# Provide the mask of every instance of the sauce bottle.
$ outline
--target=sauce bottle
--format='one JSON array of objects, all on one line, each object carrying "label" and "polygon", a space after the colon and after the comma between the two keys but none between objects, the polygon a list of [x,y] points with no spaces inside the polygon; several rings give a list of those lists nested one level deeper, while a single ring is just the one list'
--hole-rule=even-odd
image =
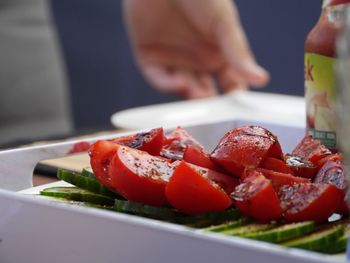
[{"label": "sauce bottle", "polygon": [[336,58],[336,40],[344,21],[345,8],[350,5],[350,0],[324,0],[321,15],[317,23],[308,35],[305,44],[305,66],[304,70],[305,78],[305,90],[306,108],[307,124],[306,122],[307,133],[311,135],[316,139],[320,140],[323,144],[336,152],[337,147],[336,124],[335,125],[336,118],[335,107],[336,93],[335,68]]}]

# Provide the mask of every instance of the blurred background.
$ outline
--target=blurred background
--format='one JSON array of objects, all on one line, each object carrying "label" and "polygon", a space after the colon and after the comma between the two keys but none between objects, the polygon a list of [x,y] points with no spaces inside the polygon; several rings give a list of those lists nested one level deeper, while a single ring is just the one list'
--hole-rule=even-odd
[{"label": "blurred background", "polygon": [[[110,116],[115,112],[132,107],[177,100],[179,98],[162,95],[148,87],[135,66],[122,19],[121,1],[115,0],[96,1],[92,0],[52,0],[51,7],[63,50],[70,88],[75,127],[79,130],[84,130],[94,127],[104,129],[110,127]],[[246,31],[258,61],[269,70],[272,76],[272,82],[260,92],[273,92],[303,96],[304,92],[303,75],[303,56],[304,42],[307,34],[316,22],[321,10],[321,0],[297,0],[291,1],[269,0],[236,0],[240,13],[242,22]]]}]

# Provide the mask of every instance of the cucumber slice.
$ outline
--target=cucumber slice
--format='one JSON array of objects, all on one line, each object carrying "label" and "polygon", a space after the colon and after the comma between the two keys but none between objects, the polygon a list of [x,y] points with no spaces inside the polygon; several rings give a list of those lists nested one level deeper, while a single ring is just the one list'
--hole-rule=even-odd
[{"label": "cucumber slice", "polygon": [[114,210],[120,212],[134,214],[152,218],[168,220],[174,220],[180,217],[184,215],[171,208],[163,207],[158,207],[147,205],[142,204],[130,201],[118,200],[117,198],[114,203]]},{"label": "cucumber slice", "polygon": [[281,243],[281,245],[288,247],[292,247],[305,249],[319,252],[323,252],[327,253],[327,249],[339,238],[344,235],[344,227],[341,225],[337,226],[336,226],[324,229],[320,231],[315,232],[309,235]]},{"label": "cucumber slice", "polygon": [[87,177],[96,179],[96,178],[92,169],[89,165],[88,167],[86,167],[82,169],[82,173],[81,173],[82,175]]},{"label": "cucumber slice", "polygon": [[315,227],[315,226],[314,222],[310,221],[305,222],[295,223],[280,226],[269,230],[243,234],[240,236],[243,237],[258,240],[270,242],[274,243],[278,243],[284,241],[299,237],[303,235],[307,234],[313,231]]},{"label": "cucumber slice", "polygon": [[241,217],[241,213],[238,209],[234,208],[231,208],[224,211],[216,212],[210,212],[194,216],[184,216],[180,218],[177,219],[177,222],[191,227],[200,228],[206,227],[214,225],[221,224],[224,222],[235,220]]},{"label": "cucumber slice", "polygon": [[241,236],[250,233],[254,233],[260,231],[267,230],[272,228],[276,226],[273,224],[263,224],[254,223],[246,225],[240,227],[231,229],[225,230],[219,233],[236,236]]},{"label": "cucumber slice", "polygon": [[78,187],[92,192],[110,197],[120,199],[124,199],[118,194],[113,192],[100,183],[97,179],[87,177],[75,172],[70,171],[63,169],[58,169],[57,173],[57,177],[61,180],[65,181]]},{"label": "cucumber slice", "polygon": [[345,229],[344,234],[340,237],[328,247],[323,251],[329,254],[335,254],[345,252],[347,247],[348,239],[350,236],[350,227],[349,223],[344,225]]},{"label": "cucumber slice", "polygon": [[112,206],[114,203],[114,199],[109,197],[97,194],[75,187],[50,187],[52,188],[47,188],[41,191],[40,195],[56,197],[64,198],[68,200],[79,201],[87,202],[90,203],[94,204]]},{"label": "cucumber slice", "polygon": [[230,230],[241,226],[246,225],[252,222],[252,221],[250,218],[244,217],[227,223],[214,226],[209,227],[202,230],[216,232],[222,232]]}]

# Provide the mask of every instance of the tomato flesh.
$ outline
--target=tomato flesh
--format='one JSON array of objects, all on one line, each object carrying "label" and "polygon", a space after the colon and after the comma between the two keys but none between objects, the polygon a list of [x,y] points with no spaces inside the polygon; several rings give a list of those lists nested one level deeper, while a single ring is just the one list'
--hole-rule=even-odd
[{"label": "tomato flesh", "polygon": [[117,150],[109,166],[109,173],[112,187],[125,198],[131,201],[157,206],[161,206],[167,204],[167,200],[165,196],[165,187],[174,170],[175,165],[168,162],[162,158],[159,158],[142,151],[123,146],[118,145]]},{"label": "tomato flesh", "polygon": [[276,220],[280,218],[282,214],[282,209],[281,209],[278,197],[270,181],[263,176],[260,172],[256,171],[251,171],[249,176],[246,177],[241,184],[236,187],[234,192],[231,194],[231,198],[234,200],[234,204],[245,214],[263,222],[267,222],[272,220]]},{"label": "tomato flesh", "polygon": [[309,161],[316,165],[319,160],[331,154],[330,150],[319,141],[314,139],[313,139],[311,135],[306,135],[293,151],[291,155],[294,156],[298,157],[303,161]]},{"label": "tomato flesh", "polygon": [[300,183],[306,183],[310,182],[310,180],[305,178],[293,176],[292,174],[283,173],[265,169],[259,167],[258,171],[262,173],[265,177],[266,178],[270,180],[275,190],[278,192],[281,187],[287,185],[292,185]]},{"label": "tomato flesh", "polygon": [[343,192],[343,203],[338,207],[340,208],[336,211],[339,213],[344,215],[349,213],[349,210],[347,205],[347,201],[345,197],[348,189],[348,183],[349,185],[346,169],[345,171],[345,166],[337,161],[333,161],[331,160],[327,162],[326,162],[316,175],[314,182],[317,183],[325,183],[334,185]]},{"label": "tomato flesh", "polygon": [[155,128],[157,129],[153,129],[148,132],[144,132],[131,135],[127,136],[124,136],[110,140],[112,142],[133,148],[148,152],[150,154],[155,156],[159,156],[164,143],[164,133],[162,128]]},{"label": "tomato flesh", "polygon": [[216,163],[235,175],[240,177],[244,177],[244,170],[247,168],[252,169],[258,167],[265,157],[269,156],[277,158],[282,158],[282,153],[281,148],[275,136],[264,128],[257,126],[247,126],[235,129],[234,129],[227,133],[221,140],[218,145],[211,154],[211,159]]},{"label": "tomato flesh", "polygon": [[326,221],[337,209],[343,200],[343,194],[338,188],[333,185],[327,184],[306,183],[302,184],[296,184],[292,186],[286,186],[282,188],[279,194],[281,202],[281,206],[284,211],[284,217],[287,221],[292,222],[305,221],[312,220],[319,223]]},{"label": "tomato flesh", "polygon": [[170,204],[175,208],[180,211],[190,215],[194,215],[209,212],[222,211],[228,208],[232,204],[231,200],[224,190],[216,184],[212,182],[209,178],[192,166],[182,161],[174,171],[166,187],[166,196]]},{"label": "tomato flesh", "polygon": [[108,169],[112,158],[118,148],[118,145],[112,142],[103,140],[102,141],[98,141],[91,146],[89,151],[90,159],[90,164],[95,176],[102,184],[111,189],[112,187],[110,178],[108,174]]},{"label": "tomato flesh", "polygon": [[260,167],[265,169],[283,173],[291,174],[293,173],[289,166],[282,160],[280,159],[269,157],[268,157],[261,163]]},{"label": "tomato flesh", "polygon": [[189,163],[197,165],[206,168],[220,172],[222,171],[210,158],[210,154],[203,148],[197,145],[187,145],[184,151],[183,158],[183,160]]},{"label": "tomato flesh", "polygon": [[318,171],[318,167],[316,165],[311,162],[307,160],[303,160],[299,157],[290,155],[287,154],[285,158],[286,158],[286,163],[292,171],[295,176],[311,179],[313,179]]}]

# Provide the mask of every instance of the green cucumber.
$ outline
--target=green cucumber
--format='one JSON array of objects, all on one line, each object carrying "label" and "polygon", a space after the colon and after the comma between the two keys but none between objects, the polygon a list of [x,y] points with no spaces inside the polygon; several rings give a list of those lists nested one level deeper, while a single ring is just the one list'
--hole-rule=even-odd
[{"label": "green cucumber", "polygon": [[300,248],[319,252],[323,252],[327,253],[327,249],[339,238],[344,235],[344,227],[341,225],[335,226],[328,228],[323,229],[319,231],[312,233],[312,234],[295,239],[285,242],[281,243],[281,245],[288,247]]},{"label": "green cucumber", "polygon": [[276,225],[272,224],[265,224],[254,223],[250,224],[235,228],[222,231],[219,233],[236,236],[241,236],[250,233],[254,233],[260,231],[267,230],[272,228]]},{"label": "green cucumber", "polygon": [[230,230],[241,226],[246,225],[252,222],[252,219],[246,217],[242,217],[242,218],[222,224],[202,229],[205,231],[218,232],[222,232]]},{"label": "green cucumber", "polygon": [[95,178],[96,180],[96,178],[92,169],[89,165],[88,167],[86,167],[82,169],[82,173],[81,173],[82,175],[90,178]]},{"label": "green cucumber", "polygon": [[118,194],[114,192],[113,192],[100,183],[97,179],[87,177],[75,172],[70,171],[63,169],[58,169],[57,173],[57,177],[61,180],[65,181],[80,188],[90,191],[94,193],[104,195],[109,197],[121,199],[122,197]]},{"label": "green cucumber", "polygon": [[157,207],[149,205],[146,205],[130,201],[120,200],[116,199],[114,203],[114,210],[120,212],[134,214],[152,218],[168,220],[174,220],[180,217],[184,215],[175,210],[171,208],[163,207]]},{"label": "green cucumber", "polygon": [[56,197],[64,198],[68,200],[79,201],[81,201],[90,203],[94,204],[112,206],[114,203],[114,199],[109,197],[93,193],[89,191],[85,190],[75,187],[50,187],[52,188],[47,188],[41,191],[40,194],[42,195]]},{"label": "green cucumber", "polygon": [[201,228],[219,224],[230,221],[235,220],[241,217],[241,213],[238,209],[234,208],[231,208],[226,210],[218,212],[212,212],[204,213],[199,215],[191,216],[184,216],[180,218],[177,219],[177,222],[192,227],[197,228]]},{"label": "green cucumber", "polygon": [[347,243],[350,236],[350,227],[349,223],[344,225],[345,229],[344,234],[340,237],[328,247],[326,248],[324,252],[330,254],[335,254],[345,252],[347,247]]},{"label": "green cucumber", "polygon": [[315,226],[314,222],[310,221],[306,221],[308,222],[304,222],[288,224],[273,228],[269,230],[249,233],[243,234],[240,236],[243,237],[258,240],[265,241],[273,243],[277,243],[295,238],[296,238],[309,233],[313,231],[315,227]]}]

